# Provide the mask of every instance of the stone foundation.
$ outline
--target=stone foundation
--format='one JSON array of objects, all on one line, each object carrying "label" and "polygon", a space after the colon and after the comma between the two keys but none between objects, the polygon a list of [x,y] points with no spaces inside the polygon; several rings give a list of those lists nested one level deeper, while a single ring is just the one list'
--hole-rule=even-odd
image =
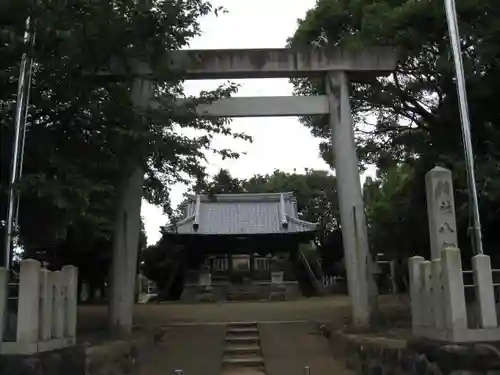
[{"label": "stone foundation", "polygon": [[0,356],[0,374],[11,375],[65,375],[69,374],[74,375],[87,375],[85,371],[85,348],[81,347],[75,347],[71,348],[67,348],[50,352],[45,352],[30,356],[4,355]]},{"label": "stone foundation", "polygon": [[151,332],[142,332],[133,338],[107,342],[96,345],[88,345],[84,344],[70,348],[48,352],[40,353],[30,356],[20,356],[8,355],[0,356],[0,374],[13,375],[138,375],[139,367],[147,358],[154,345],[164,334],[160,331]]},{"label": "stone foundation", "polygon": [[386,374],[417,375],[500,375],[500,343],[488,344],[477,343],[473,344],[451,344],[420,339],[412,339],[406,340],[393,338],[377,337],[359,334],[331,333],[323,327],[323,333],[328,336],[333,347],[341,351],[335,354],[345,357],[347,367],[354,370],[363,375],[382,375]]},{"label": "stone foundation", "polygon": [[211,284],[209,297],[205,291],[202,292],[198,284],[186,284],[180,300],[187,303],[202,302],[240,301],[259,300],[291,300],[302,296],[297,281],[290,281],[288,282],[283,282],[280,289],[276,291],[270,282],[256,282],[248,284],[232,284],[228,282],[216,282]]}]

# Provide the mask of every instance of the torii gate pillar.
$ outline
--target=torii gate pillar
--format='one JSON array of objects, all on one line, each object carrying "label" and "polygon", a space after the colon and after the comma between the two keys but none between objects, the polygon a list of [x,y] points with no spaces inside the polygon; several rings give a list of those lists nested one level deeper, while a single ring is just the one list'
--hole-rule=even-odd
[{"label": "torii gate pillar", "polygon": [[332,138],[332,147],[334,155],[334,164],[336,172],[337,198],[339,203],[346,272],[347,276],[348,288],[353,310],[353,325],[360,327],[369,325],[372,312],[372,298],[376,298],[376,288],[370,266],[372,260],[370,255],[365,212],[359,173],[349,95],[349,80],[345,71],[329,72],[326,77],[326,84],[330,109],[330,123]]}]

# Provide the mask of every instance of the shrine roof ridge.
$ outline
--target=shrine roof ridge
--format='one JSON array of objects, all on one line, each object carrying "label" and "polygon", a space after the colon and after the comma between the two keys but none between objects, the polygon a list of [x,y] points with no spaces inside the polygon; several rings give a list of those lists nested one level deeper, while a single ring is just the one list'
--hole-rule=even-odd
[{"label": "shrine roof ridge", "polygon": [[275,193],[232,193],[212,194],[214,195],[206,194],[192,194],[187,196],[187,201],[196,201],[199,196],[201,202],[252,202],[275,201],[279,201],[282,195],[285,200],[296,199],[294,192],[277,192]]}]

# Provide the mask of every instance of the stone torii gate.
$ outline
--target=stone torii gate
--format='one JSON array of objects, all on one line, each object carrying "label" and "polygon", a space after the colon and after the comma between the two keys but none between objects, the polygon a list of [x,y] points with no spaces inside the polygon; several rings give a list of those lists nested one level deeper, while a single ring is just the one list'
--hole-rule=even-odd
[{"label": "stone torii gate", "polygon": [[[182,72],[182,77],[189,80],[212,79],[322,77],[326,80],[327,95],[318,96],[262,97],[238,97],[219,100],[211,104],[201,104],[196,109],[201,117],[247,117],[329,115],[332,134],[332,146],[334,151],[338,198],[340,210],[348,288],[353,310],[353,322],[357,327],[368,326],[370,317],[370,294],[371,282],[369,248],[365,214],[354,137],[349,94],[349,83],[368,77],[387,75],[396,68],[396,51],[386,46],[361,50],[304,48],[300,49],[252,49],[171,51],[165,64]],[[124,234],[115,246],[114,257],[118,257],[114,263],[123,267],[114,266],[113,282],[120,286],[119,294],[111,297],[116,301],[117,324],[131,324],[133,293],[133,284],[137,254],[137,245],[135,229],[132,234]],[[153,72],[146,64],[133,63],[133,71],[138,77],[133,94],[134,104],[138,106],[156,106],[157,102],[151,100],[151,87],[146,77]],[[130,203],[133,207],[133,220],[128,228],[140,228],[140,191],[143,175],[138,171],[130,180],[130,189],[136,192],[135,203]],[[119,64],[111,63],[111,71],[103,74],[119,75],[125,72]]]}]

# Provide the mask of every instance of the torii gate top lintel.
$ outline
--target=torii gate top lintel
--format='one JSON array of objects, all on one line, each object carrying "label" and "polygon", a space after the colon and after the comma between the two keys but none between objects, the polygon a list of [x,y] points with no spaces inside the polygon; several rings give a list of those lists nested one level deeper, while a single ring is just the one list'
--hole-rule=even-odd
[{"label": "torii gate top lintel", "polygon": [[[184,79],[235,79],[258,78],[285,78],[322,75],[332,71],[343,71],[349,73],[350,81],[362,80],[368,76],[381,75],[386,75],[395,70],[397,58],[396,49],[389,47],[376,47],[361,49],[329,48],[315,48],[311,47],[296,49],[285,48],[273,49],[219,49],[170,51],[164,56],[165,63],[170,65],[172,69],[178,70]],[[136,73],[140,75],[150,74],[152,70],[146,63],[136,62],[133,67]],[[124,71],[120,63],[114,61],[111,65],[111,74],[119,74]]]}]

